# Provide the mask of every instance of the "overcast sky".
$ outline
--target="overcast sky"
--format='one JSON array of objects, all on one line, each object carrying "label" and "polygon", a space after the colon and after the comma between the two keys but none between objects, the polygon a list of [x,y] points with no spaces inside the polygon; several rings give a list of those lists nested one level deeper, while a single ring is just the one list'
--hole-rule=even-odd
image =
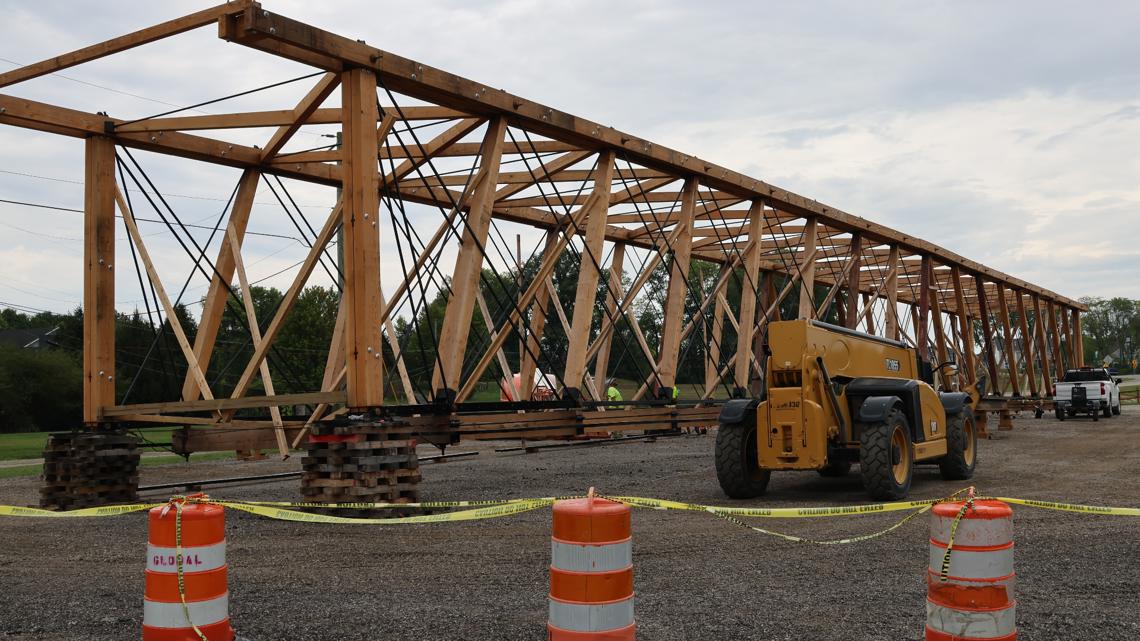
[{"label": "overcast sky", "polygon": [[[1140,3],[980,2],[433,2],[311,2],[267,0],[266,8],[698,156],[922,238],[1072,298],[1087,295],[1140,297]],[[306,68],[218,40],[215,28],[208,28],[0,91],[126,119],[140,117],[301,75]],[[69,310],[81,299],[81,215],[0,202],[0,302],[36,309]],[[208,6],[206,2],[0,2],[0,71],[32,62]],[[82,206],[82,142],[0,125],[0,198],[77,209]],[[134,152],[185,222],[213,223],[237,181],[236,171]],[[299,261],[305,252],[271,194],[262,189],[251,225],[248,257],[250,278],[284,288],[289,281],[270,275]],[[142,223],[168,287],[176,294],[189,268],[176,244],[153,223]],[[299,83],[202,111],[289,108],[308,87]],[[290,185],[303,211],[318,228],[332,199],[331,190]],[[116,297],[126,312],[141,300],[132,271],[120,271]],[[306,145],[328,144],[316,131]],[[205,292],[198,282],[185,298]],[[131,259],[121,242],[119,261]]]}]

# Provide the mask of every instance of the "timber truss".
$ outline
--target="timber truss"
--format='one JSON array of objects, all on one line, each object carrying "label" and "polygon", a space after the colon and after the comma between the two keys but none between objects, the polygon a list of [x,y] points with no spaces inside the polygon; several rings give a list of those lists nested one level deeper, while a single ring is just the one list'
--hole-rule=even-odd
[{"label": "timber truss", "polygon": [[[86,139],[84,323],[85,419],[88,423],[147,422],[201,425],[180,442],[184,451],[297,444],[306,426],[350,412],[399,413],[456,437],[563,437],[594,431],[653,428],[712,421],[717,398],[751,393],[761,376],[764,326],[783,315],[818,318],[912,343],[931,360],[958,360],[957,374],[941,373],[944,388],[968,385],[985,372],[996,395],[1047,397],[1053,373],[1083,362],[1080,321],[1081,304],[927,242],[712,163],[265,10],[256,2],[241,0],[224,4],[0,75],[0,89],[194,29],[216,25],[220,39],[312,66],[311,88],[300,102],[272,111],[187,116],[182,110],[144,119],[125,120],[0,94],[0,123]],[[138,228],[124,182],[146,191],[149,180],[132,156],[133,148],[243,169],[215,253],[193,242],[199,270],[212,281],[193,341],[182,330]],[[115,392],[115,209],[123,218],[132,254],[142,263],[156,307],[170,322],[188,368],[180,398],[163,403],[121,404]],[[306,236],[311,248],[272,318],[255,318],[241,245],[258,185],[285,186],[281,178],[342,188],[324,223]],[[275,395],[270,369],[275,341],[302,288],[318,267],[328,272],[331,261],[343,291],[321,389]],[[232,389],[217,396],[206,378],[222,313],[235,300],[247,317],[253,352]],[[392,320],[423,310],[429,290],[448,292],[442,323],[430,328],[430,389],[415,390]],[[501,223],[529,225],[545,232],[510,300],[487,301],[498,290],[487,279],[504,265]],[[619,350],[643,363],[642,389],[620,406],[603,402],[611,357]],[[659,336],[647,341],[633,316],[653,274],[666,272]],[[670,399],[680,363],[696,343],[706,364],[700,392]],[[394,291],[380,291],[380,235],[396,236],[405,277]],[[294,138],[308,126],[339,125],[343,145],[299,150]],[[570,253],[578,275],[571,313],[566,314],[553,277],[556,265]],[[487,372],[504,376],[512,403],[468,402]],[[260,146],[240,144],[191,132],[250,128],[271,131]],[[560,322],[568,348],[555,356],[540,348],[545,327]],[[509,373],[528,383],[538,372],[557,393],[553,400],[533,399],[529,383],[517,389]],[[476,351],[469,348],[475,310],[487,325],[487,339]],[[434,221],[408,219],[407,203],[438,213]],[[397,402],[385,401],[385,376],[399,380]],[[717,277],[698,283],[689,271],[710,265]],[[509,362],[502,347],[512,338],[520,343],[516,362]],[[437,265],[447,247],[457,257],[449,273]],[[343,259],[339,264],[326,253],[339,233]],[[280,406],[306,406],[306,415],[281,417]],[[631,344],[616,346],[617,327],[625,325]],[[260,419],[234,416],[252,407],[269,413]]]}]

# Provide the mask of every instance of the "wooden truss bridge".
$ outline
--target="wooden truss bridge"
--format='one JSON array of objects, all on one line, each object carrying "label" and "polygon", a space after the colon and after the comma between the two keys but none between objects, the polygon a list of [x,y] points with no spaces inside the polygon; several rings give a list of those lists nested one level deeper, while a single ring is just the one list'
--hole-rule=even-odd
[{"label": "wooden truss bridge", "polygon": [[[183,452],[297,445],[306,430],[351,416],[394,417],[441,444],[463,438],[544,438],[714,422],[719,398],[752,393],[763,375],[760,351],[767,322],[790,314],[818,318],[917,344],[933,361],[958,360],[957,373],[941,373],[944,388],[967,385],[984,373],[992,384],[987,409],[1004,411],[1017,398],[1048,399],[1053,375],[1082,362],[1080,303],[968,259],[937,245],[693,156],[265,10],[256,2],[236,0],[0,75],[0,123],[83,139],[86,149],[84,256],[84,417],[90,427],[145,423],[191,425],[176,442]],[[271,111],[188,116],[184,110],[129,120],[20,98],[8,93],[19,83],[209,25],[226,41],[311,66],[310,89],[300,102]],[[183,332],[138,226],[125,181],[147,192],[148,179],[131,149],[243,169],[216,247],[186,246],[210,284],[195,337]],[[116,259],[116,212],[188,366],[180,397],[153,403],[124,403],[116,397],[115,302]],[[258,186],[289,181],[336,186],[341,194],[322,225],[311,230],[310,249],[272,318],[255,318],[241,246]],[[269,356],[294,303],[314,272],[332,262],[341,288],[340,310],[320,389],[274,395]],[[392,322],[423,307],[427,291],[448,291],[442,322],[432,330],[430,389],[414,390]],[[235,303],[247,311],[253,351],[236,384],[219,394],[206,378],[223,312]],[[528,225],[545,233],[510,301],[496,300],[498,315],[487,312],[488,274],[505,266],[499,224]],[[615,327],[628,322],[654,273],[666,272],[660,336],[648,342],[633,321],[633,343],[619,347]],[[645,371],[638,393],[620,404],[606,402],[603,386],[619,348],[641,360]],[[516,372],[528,383],[539,370],[555,396],[535,399],[525,384],[502,402],[472,402],[480,380]],[[671,398],[685,346],[695,344],[705,360],[703,392]],[[403,279],[393,291],[381,292],[381,235],[393,235],[402,243]],[[294,139],[308,126],[338,124],[344,143],[306,150]],[[560,300],[552,276],[567,254],[576,268],[573,300]],[[263,144],[244,145],[194,132],[265,128]],[[551,323],[561,323],[568,341],[565,353],[547,354],[540,339]],[[471,322],[480,308],[490,339],[471,349]],[[695,287],[690,271],[700,264],[716,272],[708,287]],[[519,342],[518,358],[509,363],[503,349],[508,340]],[[388,376],[398,378],[399,399],[386,398]],[[326,254],[339,237],[340,262]],[[455,265],[439,265],[446,249]]]}]

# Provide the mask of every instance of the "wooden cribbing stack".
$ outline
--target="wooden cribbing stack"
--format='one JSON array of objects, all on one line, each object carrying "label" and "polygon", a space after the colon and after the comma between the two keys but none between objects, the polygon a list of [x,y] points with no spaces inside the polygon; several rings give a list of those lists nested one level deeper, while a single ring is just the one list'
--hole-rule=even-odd
[{"label": "wooden cribbing stack", "polygon": [[[303,458],[302,493],[306,501],[333,503],[359,502],[409,503],[418,501],[418,486],[421,476],[415,449],[414,427],[396,418],[338,425],[314,425],[308,446],[308,455]],[[346,516],[347,512],[337,511]]]},{"label": "wooden cribbing stack", "polygon": [[75,432],[51,434],[43,454],[44,462],[40,506],[46,508],[63,510],[137,501],[139,452],[137,438],[121,432]]}]

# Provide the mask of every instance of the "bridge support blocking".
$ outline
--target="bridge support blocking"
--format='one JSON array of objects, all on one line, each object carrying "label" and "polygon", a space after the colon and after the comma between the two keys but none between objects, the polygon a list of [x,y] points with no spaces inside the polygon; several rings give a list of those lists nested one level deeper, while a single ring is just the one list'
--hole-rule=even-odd
[{"label": "bridge support blocking", "polygon": [[66,510],[137,501],[138,476],[137,469],[140,458],[137,438],[120,431],[107,432],[78,432],[51,434],[43,454],[44,462],[40,506],[46,509]]}]

